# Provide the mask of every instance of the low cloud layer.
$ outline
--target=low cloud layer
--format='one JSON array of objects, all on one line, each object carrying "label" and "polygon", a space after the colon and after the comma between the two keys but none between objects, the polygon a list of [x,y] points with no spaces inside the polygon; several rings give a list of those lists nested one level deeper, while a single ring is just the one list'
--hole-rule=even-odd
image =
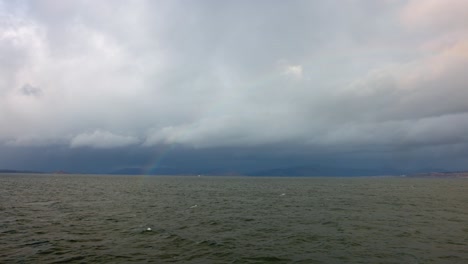
[{"label": "low cloud layer", "polygon": [[445,146],[455,149],[468,143],[464,132],[468,126],[468,19],[468,2],[463,0],[355,1],[238,1],[230,2],[200,1],[194,2],[137,0],[129,2],[101,1],[0,1],[0,95],[0,144],[7,146],[35,146],[60,145],[72,148],[114,148],[132,146],[146,148],[171,144],[200,149],[226,147],[258,147],[274,144],[346,151],[353,149],[410,149],[416,151],[426,148]]},{"label": "low cloud layer", "polygon": [[71,139],[70,146],[74,148],[77,147],[86,147],[103,148],[107,148],[122,147],[132,145],[138,143],[138,139],[130,136],[126,136],[118,135],[111,133],[107,131],[102,131],[98,130],[91,133],[86,133],[80,134],[76,136]]}]

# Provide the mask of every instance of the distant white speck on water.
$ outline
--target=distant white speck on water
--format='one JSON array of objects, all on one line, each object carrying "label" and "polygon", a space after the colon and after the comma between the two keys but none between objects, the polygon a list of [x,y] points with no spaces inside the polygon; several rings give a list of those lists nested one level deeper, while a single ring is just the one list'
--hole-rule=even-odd
[{"label": "distant white speck on water", "polygon": [[199,205],[194,205],[189,208],[195,208]]},{"label": "distant white speck on water", "polygon": [[145,230],[150,231],[151,231],[153,230],[149,227]]}]

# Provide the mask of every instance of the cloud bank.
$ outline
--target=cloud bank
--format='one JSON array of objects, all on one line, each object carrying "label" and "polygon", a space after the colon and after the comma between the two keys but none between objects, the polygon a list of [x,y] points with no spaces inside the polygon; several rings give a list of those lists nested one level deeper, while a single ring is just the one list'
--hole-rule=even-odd
[{"label": "cloud bank", "polygon": [[298,145],[312,148],[348,150],[353,147],[378,149],[399,148],[413,149],[444,145],[466,146],[468,139],[464,132],[468,126],[468,19],[468,2],[463,0],[359,1],[275,1],[195,2],[138,0],[129,2],[111,1],[0,1],[0,100],[0,142],[12,146],[60,144],[71,147],[111,148],[135,145],[144,148],[167,144],[176,144],[194,148],[247,147],[280,144]]},{"label": "cloud bank", "polygon": [[97,130],[92,133],[86,133],[80,134],[71,139],[70,146],[74,148],[75,147],[86,147],[103,148],[107,148],[122,147],[132,145],[138,143],[138,139],[130,136],[115,135],[107,131]]}]

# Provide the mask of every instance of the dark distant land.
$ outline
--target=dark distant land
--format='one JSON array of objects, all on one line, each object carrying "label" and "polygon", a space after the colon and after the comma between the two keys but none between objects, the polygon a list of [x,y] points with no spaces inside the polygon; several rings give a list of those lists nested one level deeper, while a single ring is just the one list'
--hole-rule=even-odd
[{"label": "dark distant land", "polygon": [[148,171],[138,167],[132,168],[123,168],[111,171],[107,174],[126,175],[202,175],[225,176],[267,176],[286,177],[290,176],[295,177],[321,176],[325,177],[332,176],[354,177],[359,176],[385,176],[418,175],[422,175],[427,172],[446,172],[441,169],[402,170],[389,168],[369,169],[350,168],[330,167],[326,167],[318,165],[313,166],[298,166],[245,171],[235,168],[190,169],[174,168],[165,167],[158,168],[154,168]]},{"label": "dark distant land", "polygon": [[407,177],[420,178],[468,178],[468,171],[462,171],[460,172],[436,172],[420,173],[409,175],[407,175]]},{"label": "dark distant land", "polygon": [[0,169],[0,173],[26,173],[24,174],[29,173],[31,173],[40,174],[45,172],[37,171],[22,170],[18,170],[4,169]]},{"label": "dark distant land", "polygon": [[391,169],[375,169],[333,168],[306,166],[297,166],[299,167],[278,168],[246,172],[240,172],[233,169],[193,169],[195,170],[172,168],[156,168],[149,171],[139,167],[123,168],[103,173],[70,172],[61,170],[55,171],[42,171],[22,170],[0,169],[0,173],[8,173],[29,174],[27,173],[41,174],[45,173],[52,174],[71,174],[75,173],[82,174],[99,174],[122,175],[196,175],[219,176],[257,176],[296,177],[327,177],[340,176],[347,177],[370,176],[396,176],[412,178],[468,178],[468,171],[448,171],[436,170],[402,171]]}]

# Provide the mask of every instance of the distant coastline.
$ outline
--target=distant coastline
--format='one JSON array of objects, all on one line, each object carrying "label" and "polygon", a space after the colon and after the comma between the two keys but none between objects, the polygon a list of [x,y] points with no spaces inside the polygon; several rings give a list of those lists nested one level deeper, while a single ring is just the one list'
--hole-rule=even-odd
[{"label": "distant coastline", "polygon": [[437,172],[419,173],[410,175],[406,175],[405,177],[418,178],[468,178],[468,172],[464,171],[460,172]]},{"label": "distant coastline", "polygon": [[0,174],[2,173],[7,174],[5,173],[16,174],[71,174],[68,172],[60,170],[51,172],[38,171],[24,170],[18,170],[4,169],[0,169]]},{"label": "distant coastline", "polygon": [[28,173],[41,174],[45,172],[37,171],[20,170],[3,169],[0,169],[0,173],[16,173],[14,174],[19,173],[17,174],[24,173]]},{"label": "distant coastline", "polygon": [[[308,170],[303,168],[285,169],[276,169],[247,174],[228,172],[221,170],[207,173],[195,172],[172,170],[153,171],[148,174],[144,174],[141,169],[129,169],[124,169],[107,173],[78,173],[81,174],[92,174],[113,175],[155,175],[178,176],[195,176],[199,175],[210,176],[235,176],[258,177],[394,177],[417,178],[468,178],[468,171],[446,172],[423,172],[408,174],[398,174],[390,173],[374,174],[358,170],[352,171],[348,174],[341,175],[339,172],[333,173],[321,171]],[[15,170],[13,169],[0,169],[0,174],[73,174],[75,173],[62,170],[52,171]]]}]

